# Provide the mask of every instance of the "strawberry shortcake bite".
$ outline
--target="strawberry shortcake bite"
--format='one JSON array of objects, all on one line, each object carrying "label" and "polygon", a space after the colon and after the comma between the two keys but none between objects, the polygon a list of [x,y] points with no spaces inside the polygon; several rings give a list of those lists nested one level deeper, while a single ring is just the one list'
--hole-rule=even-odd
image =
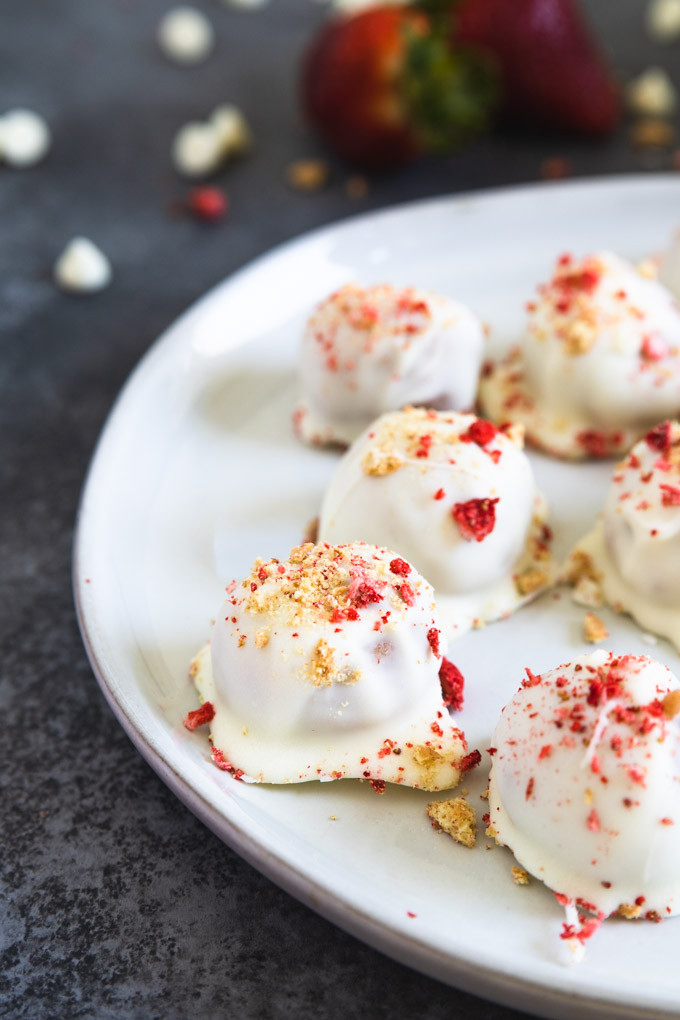
[{"label": "strawberry shortcake bite", "polygon": [[649,262],[638,270],[617,256],[606,252],[577,260],[566,254],[559,259],[551,281],[539,287],[537,298],[528,304],[529,318],[525,340],[501,362],[487,367],[479,390],[483,410],[493,421],[517,420],[525,425],[528,441],[556,456],[571,459],[615,456],[629,449],[643,433],[662,418],[677,416],[680,409],[680,311],[674,296],[653,277],[654,271]]},{"label": "strawberry shortcake bite", "polygon": [[463,305],[447,297],[411,288],[396,288],[385,284],[366,289],[349,283],[321,303],[308,321],[302,340],[300,366],[304,398],[294,415],[295,430],[303,440],[318,445],[348,445],[379,414],[413,404],[460,410],[470,409],[474,404],[484,345],[484,331],[478,318]]},{"label": "strawberry shortcake bite", "polygon": [[382,416],[361,435],[340,461],[325,495],[320,520],[320,538],[332,542],[363,540],[395,548],[419,570],[434,587],[436,600],[450,637],[460,636],[472,627],[507,615],[551,583],[553,576],[545,504],[536,489],[531,466],[522,449],[522,429],[509,426],[505,431],[473,415],[410,408]]},{"label": "strawberry shortcake bite", "polygon": [[565,571],[565,579],[577,586],[596,586],[603,601],[619,610],[628,613],[646,630],[668,638],[680,652],[680,422],[664,422],[651,430],[616,468],[601,517],[593,531],[580,541],[570,556]]},{"label": "strawberry shortcake bite", "polygon": [[677,719],[680,708],[679,682],[667,667],[645,656],[621,655],[599,650],[537,676],[529,670],[520,690],[505,707],[492,737],[488,835],[510,848],[521,866],[548,886],[568,912],[561,936],[578,949],[610,914],[658,921],[680,911],[680,732]]},{"label": "strawberry shortcake bite", "polygon": [[245,781],[281,784],[354,778],[369,780],[380,793],[388,782],[434,791],[455,786],[463,773],[479,762],[479,752],[468,753],[464,736],[449,716],[440,681],[446,647],[429,584],[400,556],[383,548],[360,544],[334,546],[310,543],[291,550],[288,560],[257,560],[248,578],[227,587],[227,596],[214,623],[209,643],[196,657],[190,669],[203,706],[185,720],[185,726],[209,724],[214,763]]}]

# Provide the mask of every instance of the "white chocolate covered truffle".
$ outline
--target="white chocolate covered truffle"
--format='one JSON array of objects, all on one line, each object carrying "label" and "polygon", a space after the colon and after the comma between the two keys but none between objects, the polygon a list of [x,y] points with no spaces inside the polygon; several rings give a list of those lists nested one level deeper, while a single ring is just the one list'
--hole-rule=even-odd
[{"label": "white chocolate covered truffle", "polygon": [[643,268],[641,272],[617,256],[606,252],[576,261],[567,254],[559,259],[552,279],[539,287],[537,299],[529,304],[529,324],[522,346],[512,351],[504,361],[487,369],[479,390],[483,411],[496,422],[511,419],[525,424],[528,441],[556,456],[572,459],[614,456],[626,451],[647,429],[663,418],[676,416],[680,408],[680,311],[673,296]]},{"label": "white chocolate covered truffle", "polygon": [[210,644],[193,660],[192,673],[202,702],[209,705],[213,756],[218,765],[256,782],[286,783],[347,778],[365,778],[381,790],[386,781],[435,791],[456,785],[462,772],[479,761],[479,753],[468,755],[463,734],[452,721],[443,700],[439,677],[445,645],[429,585],[409,564],[392,552],[363,544],[337,546],[307,544],[292,550],[287,562],[257,560],[250,575],[238,587],[234,581],[213,626]]},{"label": "white chocolate covered truffle", "polygon": [[[562,937],[581,941],[594,931],[599,920],[617,911],[626,917],[663,918],[680,911],[680,732],[675,715],[680,709],[678,681],[668,668],[648,657],[597,651],[535,677],[528,669],[526,681],[504,709],[492,738],[489,807],[491,834],[512,850],[519,864],[557,893],[559,901],[572,908],[575,924],[565,926]],[[579,928],[575,915],[578,909],[594,915]]]},{"label": "white chocolate covered truffle", "polygon": [[603,514],[592,532],[579,542],[566,564],[566,579],[578,586],[584,577],[597,584],[603,600],[617,609],[628,613],[646,630],[668,638],[680,651],[680,423],[664,422],[653,429],[616,468],[607,497]]},{"label": "white chocolate covered truffle", "polygon": [[319,534],[322,540],[331,542],[366,541],[398,549],[433,585],[438,606],[450,637],[458,637],[472,627],[505,616],[551,583],[553,570],[549,552],[544,502],[537,492],[529,460],[521,449],[521,431],[510,429],[512,437],[473,415],[410,408],[379,417],[356,441],[340,461],[326,493],[321,512]]},{"label": "white chocolate covered truffle", "polygon": [[294,414],[294,426],[301,439],[314,444],[348,445],[380,414],[412,404],[465,411],[474,405],[485,337],[481,323],[466,307],[447,297],[410,288],[399,289],[386,285],[365,289],[349,283],[320,304],[307,323],[301,344],[300,365],[304,399]]}]

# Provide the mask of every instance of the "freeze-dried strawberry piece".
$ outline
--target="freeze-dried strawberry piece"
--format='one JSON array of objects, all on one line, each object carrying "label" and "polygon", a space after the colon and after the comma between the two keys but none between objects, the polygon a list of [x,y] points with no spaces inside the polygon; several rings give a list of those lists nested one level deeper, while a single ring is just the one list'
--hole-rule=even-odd
[{"label": "freeze-dried strawberry piece", "polygon": [[455,504],[451,514],[459,527],[462,537],[467,541],[481,542],[493,531],[496,521],[495,505],[499,502],[499,498],[476,498],[463,503]]},{"label": "freeze-dried strawberry piece", "polygon": [[440,668],[439,675],[444,703],[455,711],[462,711],[464,700],[464,685],[465,681],[461,672],[451,661],[444,657]]}]

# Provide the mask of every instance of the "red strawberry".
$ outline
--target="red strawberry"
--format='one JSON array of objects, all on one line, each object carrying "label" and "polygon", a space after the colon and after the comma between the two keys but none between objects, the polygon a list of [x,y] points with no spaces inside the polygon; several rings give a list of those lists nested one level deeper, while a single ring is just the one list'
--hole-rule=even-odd
[{"label": "red strawberry", "polygon": [[334,18],[322,28],[305,56],[302,72],[302,103],[308,118],[330,147],[349,161],[367,168],[384,169],[406,162],[426,151],[451,147],[472,133],[486,127],[495,99],[495,80],[485,58],[451,51],[446,32],[436,32],[428,16],[412,7],[381,6],[370,9],[355,16]]},{"label": "red strawberry", "polygon": [[619,118],[620,109],[618,93],[614,79],[574,0],[463,0],[453,11],[454,24],[453,43],[472,45],[496,59],[500,74],[505,111],[512,119],[593,136],[606,135],[614,128]]}]

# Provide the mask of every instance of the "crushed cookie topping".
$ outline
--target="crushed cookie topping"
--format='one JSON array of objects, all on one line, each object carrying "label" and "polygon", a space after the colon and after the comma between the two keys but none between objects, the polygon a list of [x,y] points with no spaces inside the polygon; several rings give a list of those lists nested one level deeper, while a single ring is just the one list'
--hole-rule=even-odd
[{"label": "crushed cookie topping", "polygon": [[341,360],[340,353],[350,346],[358,354],[370,354],[382,341],[397,338],[406,348],[430,327],[433,317],[433,312],[428,301],[413,288],[397,289],[385,284],[366,289],[349,282],[321,303],[312,316],[308,325],[327,370],[334,373],[340,371],[352,374],[356,369],[357,359]]},{"label": "crushed cookie topping", "polygon": [[[364,455],[360,465],[364,474],[380,476],[393,473],[409,462],[420,462],[425,464],[430,460],[449,465],[456,462],[461,446],[477,445],[494,462],[498,462],[508,448],[507,443],[520,448],[523,444],[523,429],[507,424],[498,429],[491,423],[471,415],[452,412],[438,412],[421,408],[408,407],[401,411],[388,415],[376,425],[372,439],[372,446]],[[443,499],[444,489],[434,491],[433,499]]]},{"label": "crushed cookie topping", "polygon": [[476,838],[476,814],[474,809],[463,796],[458,798],[432,802],[427,805],[427,813],[435,829],[447,833],[457,842],[469,848],[474,847]]},{"label": "crushed cookie topping", "polygon": [[[323,543],[316,545],[307,543],[292,549],[288,562],[256,560],[249,577],[241,583],[241,598],[236,591],[230,601],[253,615],[266,614],[268,621],[279,621],[292,625],[322,621],[339,624],[360,619],[362,610],[373,604],[384,603],[386,612],[414,605],[417,591],[423,582],[411,578],[408,586],[402,580],[403,575],[391,572],[389,554],[361,544],[333,546]],[[255,635],[255,647],[262,648],[269,642],[269,628],[262,627]]]}]

